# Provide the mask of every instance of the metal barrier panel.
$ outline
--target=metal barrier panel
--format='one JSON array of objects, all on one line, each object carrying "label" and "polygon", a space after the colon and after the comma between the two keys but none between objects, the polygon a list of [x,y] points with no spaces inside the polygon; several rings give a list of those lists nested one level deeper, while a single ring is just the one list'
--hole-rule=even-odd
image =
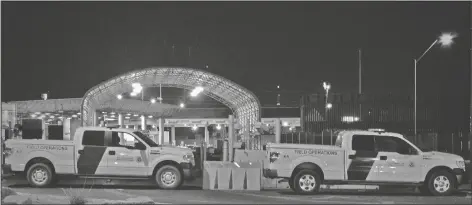
[{"label": "metal barrier panel", "polygon": [[257,191],[261,189],[261,170],[262,164],[254,162],[233,163],[229,162],[221,162],[206,161],[204,164],[203,189],[206,190],[257,190]]}]

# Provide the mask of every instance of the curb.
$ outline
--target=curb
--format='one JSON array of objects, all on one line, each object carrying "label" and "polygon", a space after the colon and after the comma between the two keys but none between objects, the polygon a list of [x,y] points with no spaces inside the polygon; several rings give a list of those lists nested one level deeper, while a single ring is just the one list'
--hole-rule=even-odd
[{"label": "curb", "polygon": [[[128,199],[135,199],[140,197],[138,196],[136,197],[131,197],[126,200],[113,200],[109,199],[91,198],[85,198],[87,199],[87,203],[85,204],[107,204],[111,205],[116,204],[151,204],[151,203],[146,202],[142,201],[131,201]],[[69,197],[67,196],[50,195],[32,194],[19,192],[15,192],[20,196],[28,196],[28,197],[33,199],[37,199],[40,197],[46,197],[60,201],[69,201]],[[152,204],[168,204],[170,203],[164,203],[156,202],[151,199],[153,203]]]}]

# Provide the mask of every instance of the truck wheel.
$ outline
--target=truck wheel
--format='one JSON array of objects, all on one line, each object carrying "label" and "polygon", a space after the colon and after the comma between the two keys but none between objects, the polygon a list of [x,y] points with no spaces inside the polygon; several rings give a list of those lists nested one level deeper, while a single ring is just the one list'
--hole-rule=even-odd
[{"label": "truck wheel", "polygon": [[300,194],[313,194],[319,191],[321,183],[321,181],[320,177],[318,173],[312,170],[307,169],[303,169],[298,172],[293,179],[293,183],[295,191],[296,192]]},{"label": "truck wheel", "polygon": [[183,181],[182,175],[179,169],[174,166],[170,165],[166,165],[162,167],[156,172],[155,179],[157,184],[159,188],[164,189],[170,189],[170,190],[179,188],[182,185]]},{"label": "truck wheel", "polygon": [[454,174],[453,176],[450,172],[443,170],[441,170],[436,172],[431,175],[427,182],[427,186],[430,193],[431,194],[435,196],[446,196],[450,195],[454,192],[456,180],[454,178]]},{"label": "truck wheel", "polygon": [[40,188],[49,186],[53,180],[54,176],[51,168],[49,165],[42,163],[36,163],[29,167],[28,171],[27,172],[27,179],[29,183],[31,186]]}]

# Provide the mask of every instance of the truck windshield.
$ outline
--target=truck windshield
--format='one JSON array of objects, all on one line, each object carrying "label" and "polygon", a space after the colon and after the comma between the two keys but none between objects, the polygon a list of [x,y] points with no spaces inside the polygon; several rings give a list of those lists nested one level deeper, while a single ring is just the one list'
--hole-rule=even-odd
[{"label": "truck windshield", "polygon": [[158,147],[158,144],[156,143],[145,135],[143,133],[139,132],[132,132],[136,135],[142,140],[146,143],[151,147]]}]

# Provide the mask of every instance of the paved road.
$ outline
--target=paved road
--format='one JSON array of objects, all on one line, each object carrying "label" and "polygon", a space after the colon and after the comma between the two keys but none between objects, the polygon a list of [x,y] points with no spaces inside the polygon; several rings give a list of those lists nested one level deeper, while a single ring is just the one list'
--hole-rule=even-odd
[{"label": "paved road", "polygon": [[412,193],[390,194],[352,192],[328,192],[310,196],[304,196],[296,195],[292,192],[287,190],[272,190],[256,192],[246,191],[211,191],[201,190],[196,187],[185,186],[182,190],[174,191],[159,190],[148,186],[92,186],[94,187],[87,186],[85,190],[82,185],[72,186],[61,185],[55,188],[44,188],[42,189],[30,188],[27,184],[11,184],[10,187],[17,191],[22,193],[41,194],[63,196],[62,188],[71,189],[74,191],[82,191],[83,194],[91,198],[100,198],[118,200],[141,196],[147,196],[153,199],[156,203],[169,204],[182,204],[186,203],[209,204],[234,204],[238,203],[267,204],[292,204],[296,203],[311,204],[340,204],[344,203],[355,204],[452,204],[471,204],[471,199],[461,195],[446,197],[427,197]]}]

